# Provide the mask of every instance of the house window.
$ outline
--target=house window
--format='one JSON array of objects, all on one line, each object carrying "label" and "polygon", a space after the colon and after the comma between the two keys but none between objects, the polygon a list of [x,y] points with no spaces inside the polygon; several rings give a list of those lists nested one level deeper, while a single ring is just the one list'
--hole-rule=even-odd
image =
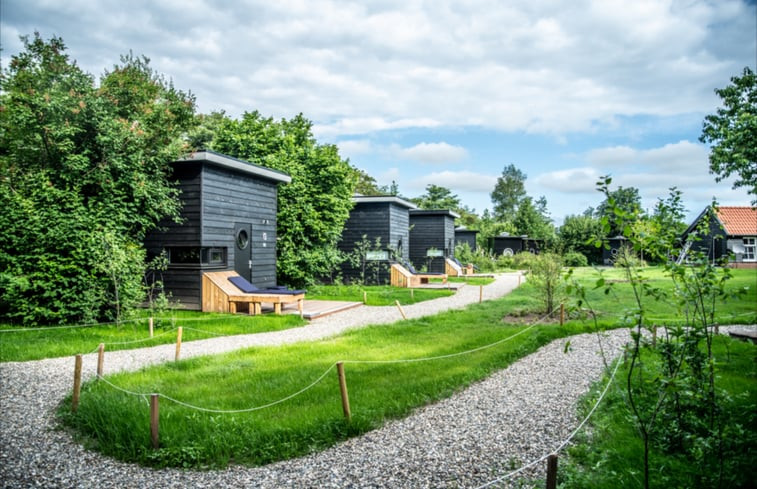
[{"label": "house window", "polygon": [[169,263],[176,266],[195,266],[199,265],[211,267],[225,267],[227,263],[227,249],[224,247],[167,247]]},{"label": "house window", "polygon": [[757,237],[743,237],[744,250],[743,261],[757,261]]}]

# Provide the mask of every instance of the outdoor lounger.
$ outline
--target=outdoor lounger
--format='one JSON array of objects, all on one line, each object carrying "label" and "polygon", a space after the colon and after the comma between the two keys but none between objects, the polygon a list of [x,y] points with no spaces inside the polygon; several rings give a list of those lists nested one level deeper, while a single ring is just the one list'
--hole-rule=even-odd
[{"label": "outdoor lounger", "polygon": [[250,314],[260,314],[262,309],[262,303],[273,303],[275,314],[281,314],[282,304],[296,303],[301,315],[303,311],[303,302],[305,294],[305,290],[291,290],[281,287],[266,289],[258,288],[232,270],[223,272],[208,272],[203,274],[203,296],[202,307],[203,311],[225,312],[236,313],[238,304],[248,304]]},{"label": "outdoor lounger", "polygon": [[416,287],[424,284],[428,284],[430,279],[441,278],[443,283],[447,283],[447,274],[439,273],[418,273],[411,264],[404,262],[403,264],[395,263],[391,265],[391,276],[390,281],[392,286],[399,287]]}]

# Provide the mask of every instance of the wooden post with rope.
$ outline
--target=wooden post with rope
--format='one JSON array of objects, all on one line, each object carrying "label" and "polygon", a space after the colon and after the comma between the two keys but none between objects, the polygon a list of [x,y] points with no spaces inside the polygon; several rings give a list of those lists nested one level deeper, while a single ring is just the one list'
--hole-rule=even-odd
[{"label": "wooden post with rope", "polygon": [[152,446],[155,450],[159,448],[159,394],[151,394],[150,399],[150,434]]},{"label": "wooden post with rope", "polygon": [[483,299],[483,285],[480,285],[479,288],[479,303],[482,303]]},{"label": "wooden post with rope", "polygon": [[547,470],[546,485],[546,489],[556,489],[557,485],[557,476],[558,458],[557,454],[551,454],[547,459]]},{"label": "wooden post with rope", "polygon": [[342,403],[343,411],[345,417],[349,422],[351,419],[351,415],[348,392],[346,383],[346,379],[344,371],[343,362],[337,362],[337,371],[339,382]]},{"label": "wooden post with rope", "polygon": [[100,343],[98,349],[97,375],[97,379],[99,379],[103,375],[104,353],[105,345],[104,343]]},{"label": "wooden post with rope", "polygon": [[182,338],[183,329],[180,325],[177,330],[177,338],[175,356],[175,361],[178,361],[180,358],[180,354]]},{"label": "wooden post with rope", "polygon": [[565,318],[565,307],[564,303],[561,303],[560,308],[560,326],[564,326]]},{"label": "wooden post with rope", "polygon": [[75,357],[74,380],[73,392],[72,401],[72,411],[75,412],[78,410],[78,406],[80,397],[81,385],[82,361],[82,355],[78,353]]},{"label": "wooden post with rope", "polygon": [[154,332],[154,321],[153,317],[150,317],[148,321],[149,331],[149,337],[152,338],[153,338]]}]

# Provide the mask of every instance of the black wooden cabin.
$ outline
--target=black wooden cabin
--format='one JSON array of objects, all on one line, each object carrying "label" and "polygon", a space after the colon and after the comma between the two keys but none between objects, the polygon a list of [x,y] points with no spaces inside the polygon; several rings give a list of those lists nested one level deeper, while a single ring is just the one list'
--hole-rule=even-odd
[{"label": "black wooden cabin", "polygon": [[460,216],[449,210],[424,210],[414,209],[409,211],[410,236],[409,258],[415,268],[420,270],[425,267],[428,272],[435,273],[445,273],[445,258],[454,257],[455,239],[455,227],[454,220]]},{"label": "black wooden cabin", "polygon": [[612,266],[615,262],[617,256],[623,246],[628,246],[628,239],[621,235],[620,235],[607,239],[607,246],[603,247],[602,254],[603,264],[608,266]]},{"label": "black wooden cabin", "polygon": [[456,246],[466,243],[470,246],[471,251],[475,251],[477,248],[477,234],[480,232],[477,230],[470,230],[464,227],[459,227],[455,229],[455,242]]},{"label": "black wooden cabin", "polygon": [[521,236],[514,236],[504,233],[501,235],[488,238],[488,247],[490,252],[494,255],[506,255],[510,256],[525,251],[530,252],[537,255],[543,247],[543,240],[529,237],[525,235]]},{"label": "black wooden cabin", "polygon": [[161,273],[165,291],[184,308],[201,309],[202,294],[201,285],[202,272],[233,270],[258,287],[276,286],[276,248],[277,184],[290,182],[291,178],[283,173],[210,151],[199,151],[172,163],[173,177],[178,183],[182,205],[180,224],[170,221],[162,222],[158,231],[151,232],[144,242],[149,255],[155,256],[166,250],[168,257],[168,269]]},{"label": "black wooden cabin", "polygon": [[[354,255],[359,243],[365,239],[370,243],[370,251],[356,258],[357,263],[345,262],[341,265],[344,282],[362,281],[381,284],[389,282],[391,262],[397,258],[408,259],[409,241],[409,210],[415,209],[415,205],[396,196],[354,196],[353,201],[354,205],[344,227],[338,249],[343,252]],[[376,248],[376,239],[380,239],[380,246]]]}]

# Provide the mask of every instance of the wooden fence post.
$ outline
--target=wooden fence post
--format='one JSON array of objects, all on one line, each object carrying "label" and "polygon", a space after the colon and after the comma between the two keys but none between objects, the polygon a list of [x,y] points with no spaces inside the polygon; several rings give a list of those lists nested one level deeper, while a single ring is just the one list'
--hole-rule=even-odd
[{"label": "wooden fence post", "polygon": [[78,353],[75,357],[74,382],[73,390],[72,405],[72,411],[75,412],[78,410],[78,406],[80,397],[81,383],[82,361],[82,355]]},{"label": "wooden fence post", "polygon": [[347,388],[346,381],[343,364],[342,362],[337,362],[337,370],[339,382],[342,404],[344,415],[349,422],[351,420],[351,416],[348,393]]},{"label": "wooden fence post", "polygon": [[482,303],[483,297],[483,285],[480,285],[479,288],[480,288],[479,293],[479,303]]},{"label": "wooden fence post", "polygon": [[395,303],[401,314],[403,319],[407,319],[407,318],[402,307],[401,306],[398,300],[395,300]]},{"label": "wooden fence post", "polygon": [[557,485],[557,476],[558,458],[557,454],[550,454],[547,460],[547,468],[546,489],[556,489]]},{"label": "wooden fence post", "polygon": [[182,336],[183,329],[182,327],[178,327],[177,332],[177,338],[175,356],[175,361],[178,361],[180,358],[180,352],[181,348]]},{"label": "wooden fence post", "polygon": [[561,303],[560,308],[560,326],[563,326],[565,321],[565,307],[564,303]]},{"label": "wooden fence post", "polygon": [[103,375],[104,353],[105,345],[104,343],[100,343],[98,348],[98,352],[97,375],[97,379],[99,379]]},{"label": "wooden fence post", "polygon": [[150,431],[152,446],[155,450],[159,448],[159,394],[151,394],[150,403]]},{"label": "wooden fence post", "polygon": [[363,291],[363,303],[364,305],[367,304],[367,292],[365,291]]},{"label": "wooden fence post", "polygon": [[415,301],[414,300],[414,290],[415,289],[411,288],[410,289],[411,300]]},{"label": "wooden fence post", "polygon": [[154,321],[153,317],[150,317],[148,322],[149,328],[149,337],[152,338],[153,338],[154,332]]},{"label": "wooden fence post", "polygon": [[522,285],[521,284],[521,278],[522,276],[520,272],[518,274],[518,286]]},{"label": "wooden fence post", "polygon": [[652,330],[652,347],[654,348],[656,347],[657,339],[657,325],[653,325]]}]

